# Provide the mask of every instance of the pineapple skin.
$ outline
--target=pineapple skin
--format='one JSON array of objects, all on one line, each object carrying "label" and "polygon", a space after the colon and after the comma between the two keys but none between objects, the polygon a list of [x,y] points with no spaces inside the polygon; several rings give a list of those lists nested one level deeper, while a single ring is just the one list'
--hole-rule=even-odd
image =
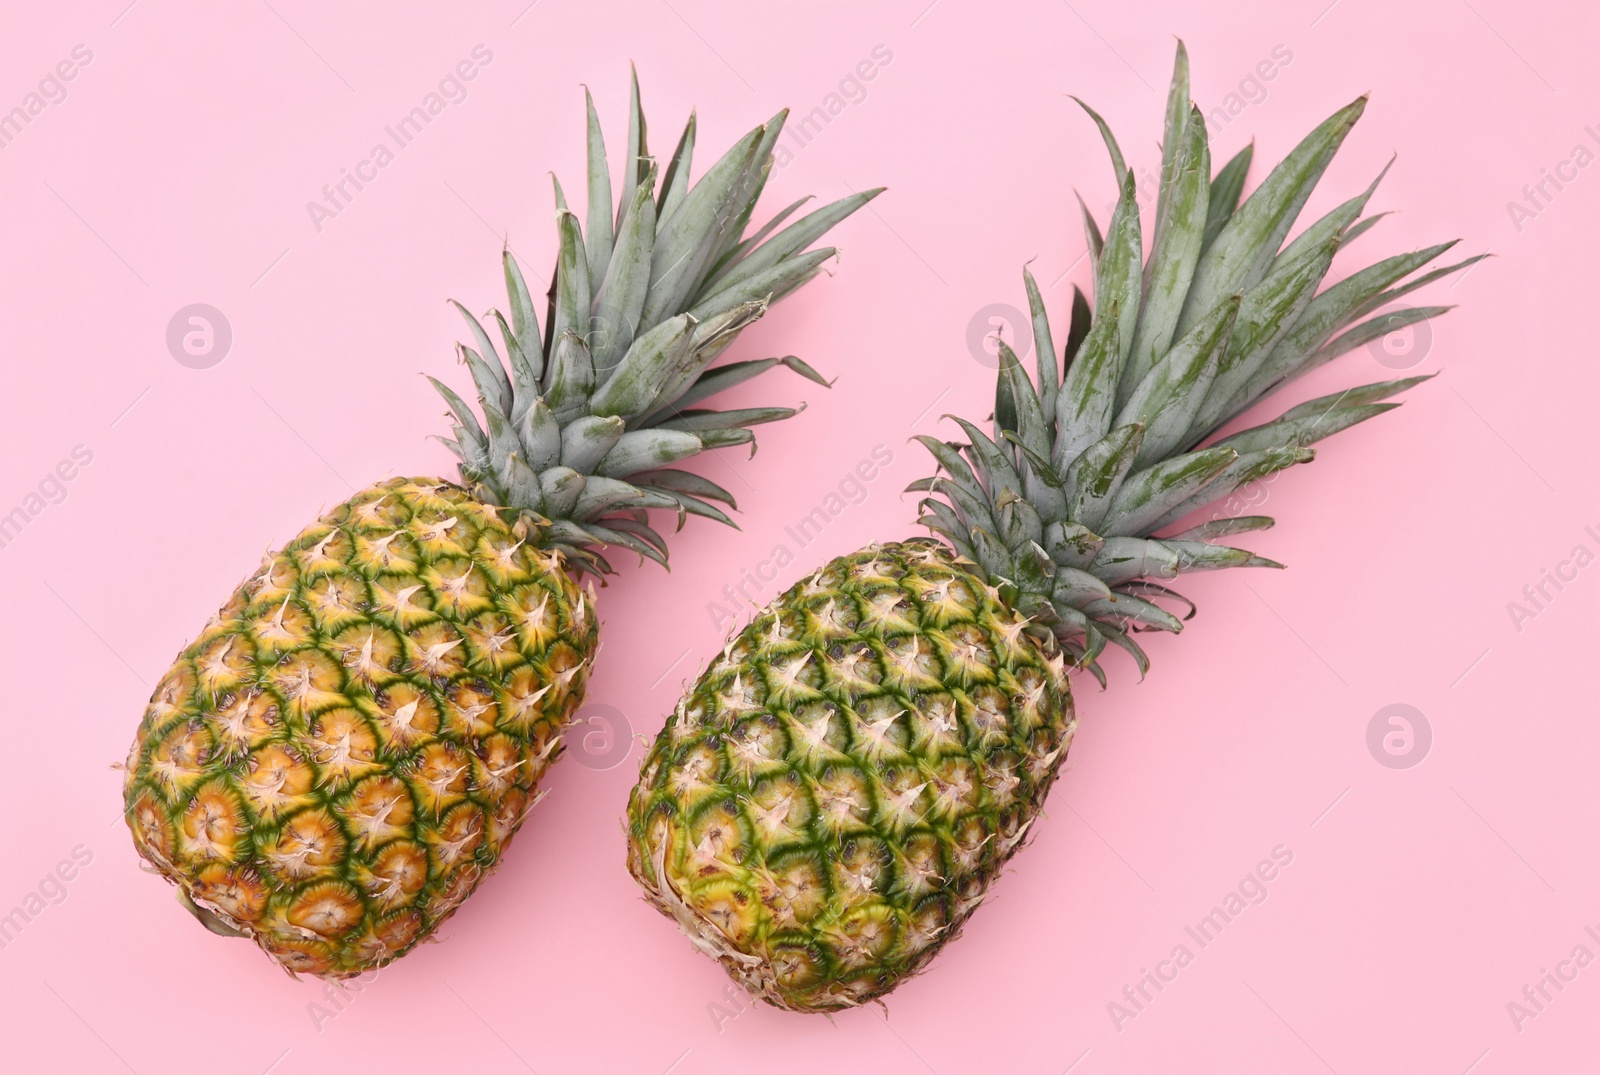
[{"label": "pineapple skin", "polygon": [[884,995],[922,968],[959,930],[1030,830],[1077,728],[1063,659],[1050,635],[1039,632],[936,540],[874,545],[834,560],[760,611],[698,678],[653,744],[628,803],[628,868],[651,901],[751,994],[781,1008],[809,1012],[844,1009]]},{"label": "pineapple skin", "polygon": [[559,735],[582,698],[599,634],[590,591],[579,589],[560,553],[537,549],[525,525],[509,526],[497,510],[443,479],[394,478],[362,490],[269,555],[165,673],[151,698],[125,766],[125,814],[139,855],[180,890],[178,899],[215,932],[247,935],[288,972],[343,979],[384,966],[430,936],[496,866],[534,800],[541,775],[560,753]]}]

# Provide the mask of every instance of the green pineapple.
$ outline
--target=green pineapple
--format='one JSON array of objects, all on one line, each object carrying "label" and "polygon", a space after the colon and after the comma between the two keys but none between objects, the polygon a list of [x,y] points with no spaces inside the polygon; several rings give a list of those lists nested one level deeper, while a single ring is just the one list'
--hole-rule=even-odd
[{"label": "green pineapple", "polygon": [[[1060,365],[1038,286],[1024,271],[1038,361],[1033,380],[1003,342],[991,435],[958,417],[965,444],[920,437],[943,473],[913,484],[934,537],[873,546],[829,562],[757,613],[692,685],[648,753],[628,807],[628,867],[651,901],[751,994],[787,1010],[836,1011],[882,996],[920,970],[959,930],[1034,824],[1077,728],[1067,670],[1083,667],[1104,683],[1100,660],[1108,643],[1148,668],[1135,631],[1182,629],[1164,603],[1188,604],[1165,583],[1181,572],[1278,564],[1212,540],[1273,525],[1270,517],[1212,517],[1173,533],[1175,525],[1244,484],[1313,457],[1308,444],[1397,406],[1385,401],[1426,378],[1414,377],[1349,389],[1293,408],[1274,420],[1216,440],[1218,429],[1284,383],[1397,327],[1395,316],[1370,316],[1391,301],[1478,259],[1421,273],[1450,243],[1388,258],[1321,289],[1334,253],[1378,219],[1362,215],[1371,187],[1285,241],[1300,210],[1366,103],[1360,98],[1320,125],[1240,204],[1249,148],[1212,175],[1204,118],[1189,102],[1187,58],[1180,44],[1168,105],[1153,241],[1145,259],[1134,180],[1100,117],[1121,190],[1105,236],[1084,213],[1095,270],[1096,312],[1076,294]],[[1444,312],[1428,306],[1401,316],[1415,322]]]},{"label": "green pineapple", "polygon": [[588,111],[588,218],[584,229],[556,187],[560,252],[542,331],[519,266],[504,254],[510,315],[466,316],[475,346],[459,349],[478,389],[478,411],[435,380],[455,419],[449,446],[461,460],[459,480],[395,478],[359,491],[266,558],[162,677],[125,763],[125,810],[139,855],[177,887],[180,901],[213,931],[249,937],[286,970],[342,979],[385,965],[430,936],[494,868],[535,800],[541,775],[560,756],[562,731],[582,699],[599,638],[592,588],[579,577],[609,574],[606,545],[665,563],[667,546],[646,515],[656,509],[728,522],[733,498],[716,484],[672,465],[713,448],[751,443],[752,426],[793,416],[791,407],[709,410],[703,400],[780,365],[826,384],[796,357],[711,365],[743,328],[817,273],[834,250],[810,245],[879,191],[844,198],[781,228],[799,201],[747,237],[745,231],[767,177],[786,112],[750,132],[692,185],[693,116],[659,184],[635,80],[625,162],[615,216],[605,149],[592,101]]}]

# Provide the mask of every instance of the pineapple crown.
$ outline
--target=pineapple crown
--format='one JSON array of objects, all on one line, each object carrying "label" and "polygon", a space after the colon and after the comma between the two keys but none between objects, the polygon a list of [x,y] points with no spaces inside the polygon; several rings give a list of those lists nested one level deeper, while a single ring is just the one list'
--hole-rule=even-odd
[{"label": "pineapple crown", "polygon": [[[673,510],[680,529],[688,513],[735,525],[716,503],[737,507],[728,491],[698,475],[671,466],[709,449],[755,442],[751,426],[792,417],[797,408],[762,407],[716,411],[694,405],[780,365],[826,387],[827,381],[794,355],[710,366],[744,328],[819,272],[835,249],[807,249],[827,231],[881,192],[880,188],[842,198],[779,229],[809,198],[789,205],[747,238],[744,233],[769,174],[787,109],[744,136],[695,182],[689,182],[697,120],[692,113],[662,178],[648,152],[646,126],[635,72],[622,180],[613,218],[611,178],[597,113],[587,92],[587,222],[582,226],[555,182],[559,250],[542,331],[522,272],[508,249],[502,254],[511,318],[494,309],[481,321],[459,305],[475,345],[457,348],[477,387],[478,413],[445,384],[430,378],[453,412],[452,438],[440,438],[459,458],[462,481],[486,502],[522,513],[544,544],[568,554],[580,570],[611,573],[600,547],[619,546],[666,564],[666,542],[648,523],[648,508]],[[491,320],[504,347],[503,360],[485,324]]]},{"label": "pineapple crown", "polygon": [[1166,111],[1160,180],[1150,255],[1144,260],[1135,181],[1106,122],[1085,104],[1109,151],[1121,193],[1103,237],[1086,206],[1082,217],[1094,268],[1095,312],[1076,288],[1060,370],[1039,287],[1024,269],[1037,363],[1036,384],[1002,340],[992,436],[957,416],[966,444],[919,436],[943,471],[909,488],[938,495],[921,500],[924,523],[982,570],[1008,601],[1053,633],[1067,653],[1105,683],[1098,659],[1109,641],[1130,653],[1143,675],[1149,662],[1132,634],[1144,630],[1180,631],[1183,623],[1158,600],[1195,606],[1159,582],[1187,571],[1280,564],[1210,539],[1273,526],[1268,516],[1221,516],[1164,537],[1161,531],[1251,481],[1315,457],[1307,445],[1399,405],[1383,401],[1427,379],[1424,375],[1351,388],[1292,408],[1273,420],[1206,444],[1221,427],[1290,380],[1401,327],[1442,314],[1451,307],[1431,306],[1373,315],[1395,299],[1486,257],[1417,273],[1455,244],[1451,242],[1387,258],[1320,289],[1336,250],[1368,230],[1383,215],[1361,216],[1377,182],[1285,241],[1299,212],[1365,105],[1365,96],[1336,112],[1307,136],[1241,204],[1240,199],[1253,148],[1248,146],[1212,176],[1204,118],[1189,99],[1187,53],[1180,41]]}]

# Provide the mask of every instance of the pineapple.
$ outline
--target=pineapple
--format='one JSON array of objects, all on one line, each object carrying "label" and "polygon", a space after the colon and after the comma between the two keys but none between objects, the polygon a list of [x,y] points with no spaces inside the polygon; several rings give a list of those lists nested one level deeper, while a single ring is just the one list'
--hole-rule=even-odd
[{"label": "pineapple", "polygon": [[[1166,582],[1181,572],[1279,564],[1212,540],[1273,525],[1271,518],[1212,515],[1174,532],[1175,526],[1240,486],[1313,457],[1308,444],[1394,407],[1388,400],[1426,378],[1414,377],[1344,390],[1218,440],[1217,431],[1283,383],[1391,330],[1395,318],[1369,316],[1401,295],[1471,263],[1420,272],[1452,244],[1387,258],[1323,288],[1333,254],[1378,219],[1362,216],[1371,187],[1286,240],[1296,216],[1366,103],[1360,98],[1320,125],[1240,204],[1249,148],[1212,175],[1204,118],[1189,102],[1187,58],[1181,43],[1170,90],[1151,253],[1144,259],[1135,182],[1108,127],[1093,113],[1113,160],[1121,194],[1104,235],[1086,212],[1097,309],[1076,294],[1060,367],[1038,286],[1024,270],[1038,361],[1033,379],[1003,341],[991,434],[958,417],[964,444],[921,437],[942,473],[913,484],[934,537],[874,545],[825,564],[753,616],[691,686],[648,753],[627,807],[628,867],[648,898],[751,994],[786,1010],[844,1009],[890,993],[955,937],[1035,823],[1077,728],[1068,670],[1085,669],[1105,684],[1101,660],[1108,643],[1148,668],[1136,632],[1183,628],[1169,607],[1188,605]],[[1428,306],[1403,316],[1420,320],[1444,311]]]},{"label": "pineapple", "polygon": [[752,425],[792,417],[794,408],[707,409],[702,400],[780,365],[826,385],[796,357],[711,365],[743,328],[817,273],[835,251],[810,245],[879,191],[844,198],[782,227],[800,201],[745,237],[786,113],[751,131],[692,185],[693,115],[659,183],[634,78],[622,186],[615,213],[601,128],[588,102],[588,226],[582,228],[556,185],[559,256],[542,331],[519,266],[504,253],[510,315],[466,316],[474,346],[459,349],[477,387],[478,411],[435,380],[455,419],[449,448],[460,458],[459,479],[392,478],[356,493],[267,557],[160,679],[125,764],[125,811],[138,854],[178,888],[179,901],[215,932],[249,937],[287,971],[344,979],[388,964],[431,935],[495,868],[537,796],[541,775],[560,755],[562,732],[583,697],[599,638],[591,579],[611,572],[603,547],[621,548],[665,564],[667,546],[646,515],[653,508],[726,522],[734,499],[714,483],[672,465],[709,449],[753,442]]}]

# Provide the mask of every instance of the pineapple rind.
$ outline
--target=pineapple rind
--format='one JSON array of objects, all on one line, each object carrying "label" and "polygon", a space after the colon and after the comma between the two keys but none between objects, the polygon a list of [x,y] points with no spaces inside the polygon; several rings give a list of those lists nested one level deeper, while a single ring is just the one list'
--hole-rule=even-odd
[{"label": "pineapple rind", "polygon": [[599,637],[591,591],[580,589],[559,552],[544,551],[465,490],[440,480],[395,478],[358,492],[269,556],[161,677],[125,766],[125,812],[138,851],[211,927],[247,935],[287,971],[342,979],[381,967],[429,937],[495,868],[538,795],[539,780],[560,752],[563,729],[582,697]]},{"label": "pineapple rind", "polygon": [[1027,832],[1075,730],[1064,662],[1048,633],[1039,634],[942,545],[925,540],[871,547],[834,560],[781,596],[734,637],[690,690],[646,759],[628,808],[629,868],[653,902],[756,997],[795,1011],[847,1008],[880,995],[920,968],[956,933]]}]

